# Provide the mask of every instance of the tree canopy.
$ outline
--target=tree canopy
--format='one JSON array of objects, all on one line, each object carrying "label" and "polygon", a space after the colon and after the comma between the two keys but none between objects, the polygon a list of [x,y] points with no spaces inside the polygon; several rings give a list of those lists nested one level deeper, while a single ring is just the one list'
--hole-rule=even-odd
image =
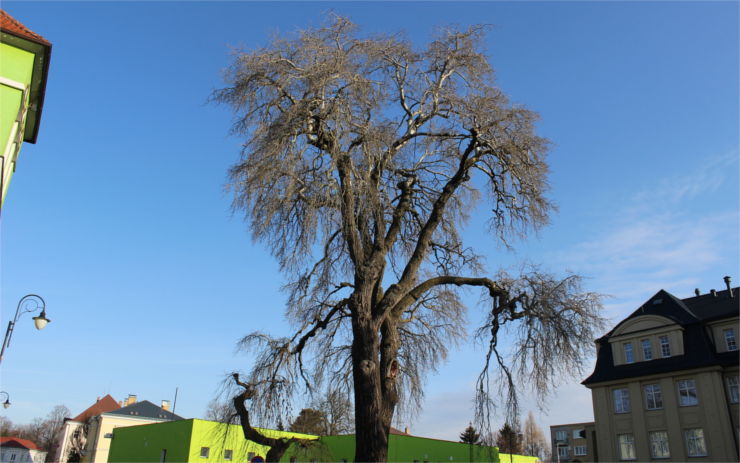
[{"label": "tree canopy", "polygon": [[459,435],[460,442],[471,444],[479,444],[481,441],[481,436],[471,424]]},{"label": "tree canopy", "polygon": [[[511,102],[493,82],[493,70],[483,49],[484,27],[440,28],[428,46],[418,50],[400,34],[363,37],[350,20],[333,15],[325,26],[300,31],[292,37],[274,37],[266,47],[238,53],[226,76],[227,86],[213,94],[216,101],[229,105],[236,113],[232,133],[244,138],[242,157],[230,171],[235,210],[245,213],[253,238],[269,247],[286,279],[287,314],[294,327],[293,335],[279,338],[258,330],[245,336],[240,346],[254,355],[254,365],[241,384],[241,399],[250,400],[249,411],[268,423],[287,413],[288,398],[302,387],[312,393],[327,385],[351,392],[355,409],[357,461],[385,461],[390,425],[398,406],[413,410],[423,398],[422,378],[445,358],[448,348],[466,337],[465,309],[458,288],[479,287],[485,297],[488,320],[480,333],[487,338],[488,352],[477,390],[479,423],[487,427],[486,415],[497,400],[489,393],[490,381],[504,377],[505,402],[516,405],[515,375],[520,375],[539,391],[546,391],[553,374],[576,371],[600,324],[598,295],[582,291],[578,275],[553,276],[534,268],[520,276],[486,270],[482,257],[464,241],[462,231],[471,213],[485,203],[489,232],[506,246],[546,224],[553,206],[547,197],[547,140],[535,134],[536,113]],[[499,342],[504,331],[515,352],[510,357]]]}]

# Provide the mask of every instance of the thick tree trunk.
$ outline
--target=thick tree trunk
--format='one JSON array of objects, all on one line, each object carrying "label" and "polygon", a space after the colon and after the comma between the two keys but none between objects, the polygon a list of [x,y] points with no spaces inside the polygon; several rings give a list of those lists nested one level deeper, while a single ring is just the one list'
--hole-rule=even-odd
[{"label": "thick tree trunk", "polygon": [[386,323],[380,331],[372,318],[371,304],[367,303],[367,306],[353,313],[363,314],[353,318],[353,341],[352,350],[355,403],[356,443],[355,462],[361,463],[374,462],[386,462],[388,458],[388,448],[390,427],[398,397],[395,384],[397,369],[397,339]]}]

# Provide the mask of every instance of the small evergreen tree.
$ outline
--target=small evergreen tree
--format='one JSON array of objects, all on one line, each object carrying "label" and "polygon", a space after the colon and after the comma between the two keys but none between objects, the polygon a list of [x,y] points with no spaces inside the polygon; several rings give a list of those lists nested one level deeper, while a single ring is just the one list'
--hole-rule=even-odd
[{"label": "small evergreen tree", "polygon": [[480,444],[480,435],[472,425],[473,424],[469,424],[469,426],[460,434],[459,439],[460,437],[460,442],[464,443],[473,444]]},{"label": "small evergreen tree", "polygon": [[518,430],[513,427],[509,423],[505,423],[503,427],[498,432],[496,440],[496,445],[501,453],[518,454],[522,454],[522,437]]}]

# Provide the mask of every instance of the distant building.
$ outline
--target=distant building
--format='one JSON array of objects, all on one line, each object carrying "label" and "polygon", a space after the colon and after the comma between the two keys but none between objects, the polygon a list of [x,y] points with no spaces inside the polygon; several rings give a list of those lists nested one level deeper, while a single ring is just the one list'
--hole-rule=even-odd
[{"label": "distant building", "polygon": [[22,439],[14,437],[0,437],[0,462],[5,463],[18,463],[23,462],[40,463],[44,463],[47,453],[39,449],[34,442],[26,439]]},{"label": "distant building", "polygon": [[[739,410],[740,396],[739,386],[740,354],[738,347],[740,313],[739,288],[731,288],[729,276],[724,278],[728,289],[701,295],[698,289],[694,297],[680,299],[662,289],[596,342],[597,359],[594,371],[583,383],[592,393],[594,423],[580,423],[586,431],[585,440],[574,438],[572,425],[551,426],[554,462],[560,454],[560,461],[644,461],[653,460],[676,461],[738,461],[740,430]],[[589,434],[591,424],[595,432]]]},{"label": "distant building", "polygon": [[[200,463],[264,461],[269,448],[244,439],[243,433],[240,426],[195,419],[181,421],[115,429],[109,456],[109,463],[161,462],[196,462]],[[412,436],[394,429],[389,436],[389,461],[410,463],[455,462],[538,463],[538,458],[518,455],[498,454],[497,448]],[[312,461],[317,462],[349,462],[354,460],[355,435],[329,436],[316,436],[264,429],[259,429],[272,437],[297,437],[307,440],[316,440],[316,444],[306,447],[296,446],[289,448],[281,460],[287,463]]]},{"label": "distant building", "polygon": [[67,463],[70,459],[75,460],[74,454],[83,450],[86,443],[90,420],[95,417],[103,413],[117,410],[121,408],[121,403],[116,401],[109,394],[101,398],[97,398],[96,402],[75,417],[70,419],[65,419],[58,443],[57,442],[54,458],[54,463]]},{"label": "distant building", "polygon": [[584,423],[578,423],[558,425],[550,427],[551,440],[552,446],[551,452],[553,462],[597,462],[596,433],[594,422],[586,422]]},{"label": "distant building", "polygon": [[67,420],[63,429],[55,460],[56,463],[66,463],[81,457],[81,462],[100,463],[107,462],[114,428],[136,426],[184,419],[169,410],[169,401],[165,400],[158,406],[148,401],[137,401],[137,395],[129,395],[123,403],[118,403],[109,395],[101,399],[72,420]]},{"label": "distant building", "polygon": [[11,178],[16,168],[16,163],[22,142],[36,143],[44,99],[52,45],[46,39],[30,30],[3,10],[0,10],[0,148],[2,152],[0,162],[0,209],[4,202]]}]

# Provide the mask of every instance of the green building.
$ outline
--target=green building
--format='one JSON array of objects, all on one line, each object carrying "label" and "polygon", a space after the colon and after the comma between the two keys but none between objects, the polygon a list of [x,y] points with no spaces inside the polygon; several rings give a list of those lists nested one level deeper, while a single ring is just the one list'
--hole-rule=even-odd
[{"label": "green building", "polygon": [[[117,428],[113,434],[108,463],[177,462],[219,463],[232,462],[245,463],[265,458],[268,448],[244,439],[240,426],[195,419]],[[518,463],[536,463],[538,458],[517,455],[499,454],[496,448],[413,436],[394,432],[390,436],[388,458],[390,462],[425,463],[472,462]],[[317,436],[260,429],[272,437],[291,436],[318,441],[313,445],[305,447],[296,446],[288,450],[281,460],[287,462],[353,462],[355,442],[353,435],[333,436]]]},{"label": "green building", "polygon": [[2,149],[2,158],[0,164],[0,209],[5,200],[10,180],[16,168],[16,163],[22,142],[36,143],[43,104],[51,51],[51,44],[41,36],[31,31],[3,10],[0,10],[0,142]]}]

